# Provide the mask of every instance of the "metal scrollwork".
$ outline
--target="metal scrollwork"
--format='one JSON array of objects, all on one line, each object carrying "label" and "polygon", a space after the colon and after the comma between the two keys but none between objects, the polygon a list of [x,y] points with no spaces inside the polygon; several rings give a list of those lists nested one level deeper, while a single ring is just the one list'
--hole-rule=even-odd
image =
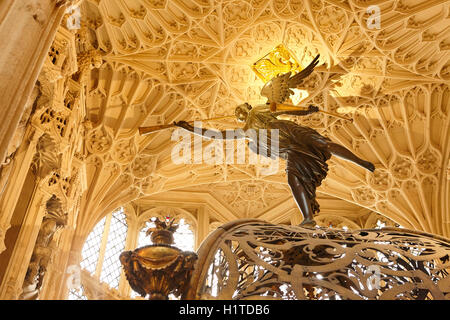
[{"label": "metal scrollwork", "polygon": [[365,300],[370,299],[412,299],[416,300],[441,299],[450,299],[450,281],[448,275],[450,264],[450,243],[447,239],[424,233],[404,229],[394,228],[349,231],[321,228],[304,228],[296,226],[277,225],[255,220],[249,222],[244,222],[225,231],[223,227],[217,231],[222,233],[206,253],[200,249],[199,260],[203,260],[202,254],[207,254],[194,298],[203,299],[328,299],[332,300],[349,299]]},{"label": "metal scrollwork", "polygon": [[174,241],[173,234],[179,226],[173,223],[174,219],[169,222],[156,219],[156,228],[150,228],[146,234],[151,236],[153,244],[141,247],[133,251],[125,251],[119,256],[126,276],[131,288],[143,297],[148,295],[150,300],[168,300],[170,294],[177,296],[183,295],[185,291],[195,264],[197,256],[194,252],[183,251],[171,245]]}]

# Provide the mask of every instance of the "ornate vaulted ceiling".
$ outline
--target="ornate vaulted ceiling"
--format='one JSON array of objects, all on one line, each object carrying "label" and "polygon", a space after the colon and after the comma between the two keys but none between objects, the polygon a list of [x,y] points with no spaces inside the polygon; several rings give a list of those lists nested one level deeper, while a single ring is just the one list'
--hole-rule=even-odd
[{"label": "ornate vaulted ceiling", "polygon": [[[259,167],[252,165],[212,165],[202,164],[176,165],[171,160],[171,130],[166,130],[142,137],[136,132],[139,126],[232,114],[236,105],[246,101],[253,103],[261,102],[258,92],[263,84],[249,66],[282,42],[293,52],[304,67],[320,52],[320,66],[299,88],[309,92],[306,102],[314,104],[323,110],[346,113],[354,118],[353,124],[319,113],[294,120],[315,129],[375,164],[377,168],[374,175],[336,158],[329,161],[330,171],[319,190],[325,199],[337,197],[386,216],[402,226],[450,236],[449,196],[450,192],[449,160],[450,6],[448,1],[376,1],[381,10],[381,29],[368,29],[367,1],[312,0],[232,1],[194,0],[86,0],[82,5],[83,27],[79,34],[90,39],[93,50],[103,57],[103,64],[92,71],[87,80],[87,116],[85,145],[88,156],[87,177],[88,191],[83,198],[82,211],[85,215],[80,221],[89,229],[104,214],[129,201],[140,199],[157,199],[162,192],[178,189],[211,193],[227,202],[235,217],[252,216],[248,211],[259,212],[261,217],[284,199],[290,201],[283,167],[274,175],[262,175]],[[212,127],[237,127],[233,121],[207,124]],[[259,196],[248,196],[248,192],[260,192]],[[247,190],[249,182],[256,186]]]}]

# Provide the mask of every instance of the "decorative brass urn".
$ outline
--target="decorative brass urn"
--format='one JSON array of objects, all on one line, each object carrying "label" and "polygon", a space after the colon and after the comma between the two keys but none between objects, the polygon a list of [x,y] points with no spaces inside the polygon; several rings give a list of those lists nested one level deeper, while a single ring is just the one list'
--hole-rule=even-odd
[{"label": "decorative brass urn", "polygon": [[179,296],[185,292],[197,258],[196,253],[183,251],[173,246],[173,234],[179,226],[174,223],[174,219],[167,222],[156,219],[155,221],[156,227],[148,230],[146,235],[150,235],[153,244],[138,248],[133,251],[128,251],[124,252],[119,256],[128,281],[132,289],[144,297],[149,294],[149,300],[167,300],[170,293]]}]

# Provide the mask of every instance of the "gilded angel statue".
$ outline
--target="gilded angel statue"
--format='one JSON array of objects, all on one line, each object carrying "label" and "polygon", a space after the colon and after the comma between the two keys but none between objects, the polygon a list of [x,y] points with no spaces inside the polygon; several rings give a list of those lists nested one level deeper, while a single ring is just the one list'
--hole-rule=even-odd
[{"label": "gilded angel statue", "polygon": [[[362,159],[346,148],[323,136],[311,128],[299,125],[293,121],[278,119],[279,115],[287,115],[304,116],[319,111],[318,107],[310,105],[309,108],[285,105],[284,102],[294,93],[291,89],[295,88],[307,77],[312,73],[319,60],[319,55],[303,70],[292,76],[290,72],[278,75],[265,84],[260,94],[267,98],[267,103],[253,107],[247,103],[239,105],[235,110],[235,116],[239,122],[246,123],[240,132],[240,136],[227,135],[227,130],[219,132],[214,137],[222,137],[226,139],[231,136],[235,139],[246,139],[254,141],[259,137],[258,132],[265,129],[268,133],[267,143],[263,146],[265,153],[272,157],[278,157],[286,161],[287,180],[296,203],[304,218],[302,225],[316,225],[313,217],[319,210],[319,205],[316,199],[316,188],[321,185],[322,180],[326,177],[328,169],[327,161],[333,155],[344,159],[373,172],[375,168],[371,162]],[[180,121],[173,124],[177,126],[206,137],[211,137],[211,134],[205,135],[206,129],[194,127],[186,121]],[[278,129],[278,141],[274,141],[269,129]],[[278,148],[270,148],[277,143]],[[255,152],[262,151],[251,148]],[[261,148],[261,140],[258,147]]]}]

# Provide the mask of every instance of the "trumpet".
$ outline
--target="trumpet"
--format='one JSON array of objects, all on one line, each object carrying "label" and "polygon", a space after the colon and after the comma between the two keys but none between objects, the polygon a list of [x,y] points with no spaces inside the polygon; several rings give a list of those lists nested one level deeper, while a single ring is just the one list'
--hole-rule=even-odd
[{"label": "trumpet", "polygon": [[[141,135],[146,135],[155,132],[170,128],[176,127],[176,125],[174,124],[165,124],[163,125],[159,125],[144,127],[140,127],[138,128],[140,136]],[[196,121],[215,121],[235,118],[234,114],[229,116],[225,116],[212,118],[202,120],[198,120],[188,121],[188,123],[193,123]]]},{"label": "trumpet", "polygon": [[[291,111],[308,110],[308,108],[287,104],[279,104],[272,102],[269,106],[271,112],[284,111]],[[158,125],[145,127],[139,127],[139,135],[146,135],[151,133],[160,131],[166,129],[176,127],[176,124],[166,124],[162,125]],[[207,119],[199,120],[188,121],[188,123],[194,123],[194,121],[217,121],[227,119],[234,119],[236,115],[231,115],[229,116],[224,116],[212,118]],[[325,111],[319,110],[319,112],[332,116],[348,121],[353,121],[353,119],[337,114]]]},{"label": "trumpet", "polygon": [[[280,104],[273,102],[271,102],[269,107],[271,112],[284,111],[298,111],[302,110],[306,111],[309,109],[307,108],[293,105],[289,104]],[[334,113],[321,110],[317,110],[319,112],[348,121],[353,122],[353,119],[351,118],[346,117],[339,114]]]}]

